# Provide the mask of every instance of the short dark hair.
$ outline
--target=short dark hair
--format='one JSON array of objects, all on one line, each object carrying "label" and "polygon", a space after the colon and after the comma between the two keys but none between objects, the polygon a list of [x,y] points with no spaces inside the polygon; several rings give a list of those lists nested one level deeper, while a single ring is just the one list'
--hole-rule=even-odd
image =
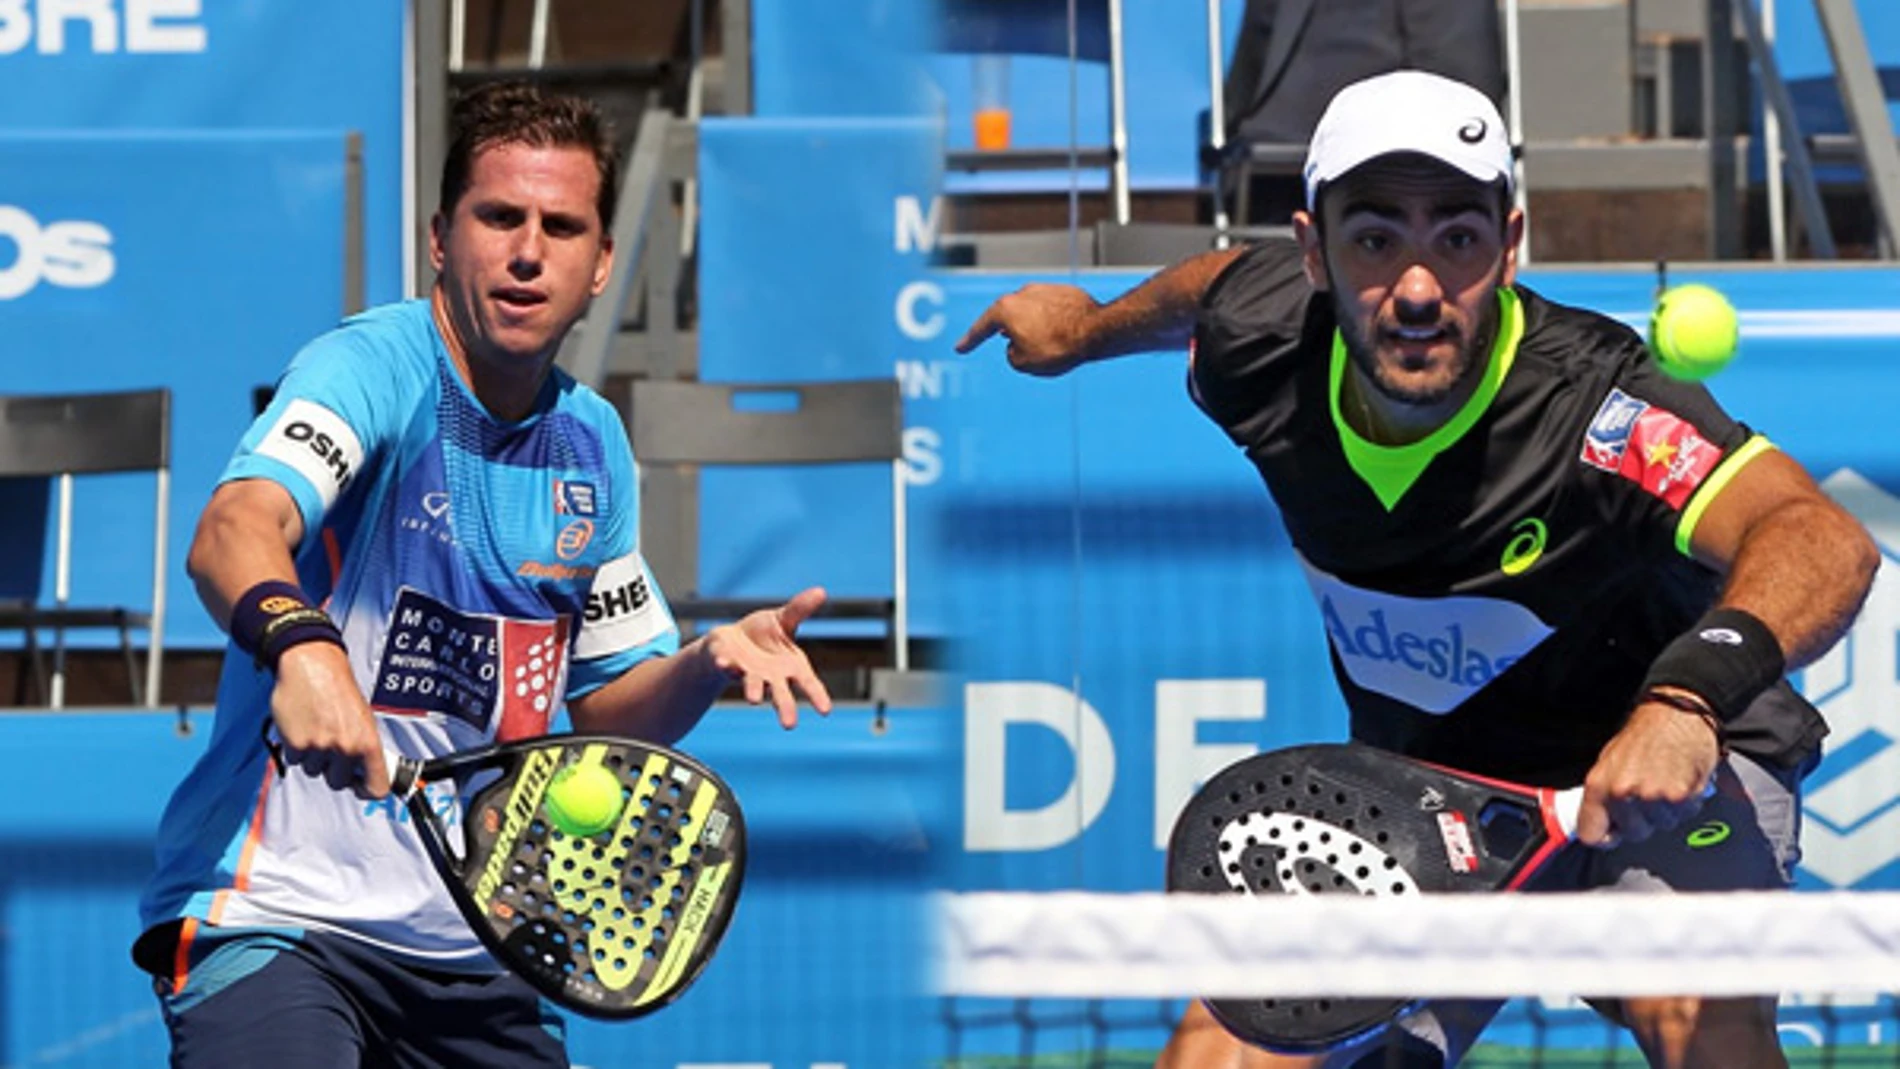
[{"label": "short dark hair", "polygon": [[577,147],[592,153],[600,176],[597,208],[604,230],[612,227],[617,191],[618,161],[611,124],[590,99],[544,91],[536,85],[518,80],[483,84],[457,97],[451,115],[451,138],[441,176],[439,211],[449,216],[468,187],[474,159],[483,150],[505,144],[521,144],[536,147]]}]

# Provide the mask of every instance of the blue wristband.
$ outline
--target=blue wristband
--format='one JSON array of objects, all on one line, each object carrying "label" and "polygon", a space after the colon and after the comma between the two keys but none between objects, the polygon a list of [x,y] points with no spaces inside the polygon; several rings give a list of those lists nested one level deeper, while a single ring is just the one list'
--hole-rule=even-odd
[{"label": "blue wristband", "polygon": [[282,653],[293,646],[312,641],[325,641],[340,647],[344,645],[340,631],[326,613],[310,603],[303,591],[294,584],[279,580],[266,580],[251,587],[234,603],[230,624],[231,636],[239,648],[250,655],[259,666],[274,669]]}]

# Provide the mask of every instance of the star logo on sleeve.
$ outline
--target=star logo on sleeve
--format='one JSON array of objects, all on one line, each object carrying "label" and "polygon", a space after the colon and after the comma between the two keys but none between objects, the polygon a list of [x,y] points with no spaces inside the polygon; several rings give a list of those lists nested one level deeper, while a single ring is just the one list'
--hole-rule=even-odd
[{"label": "star logo on sleeve", "polygon": [[1650,466],[1667,465],[1676,455],[1678,448],[1673,442],[1659,441],[1647,445],[1645,449],[1645,456],[1646,464]]},{"label": "star logo on sleeve", "polygon": [[1692,423],[1665,409],[1649,406],[1637,417],[1629,432],[1628,449],[1617,472],[1676,509],[1681,510],[1695,490],[1715,468],[1725,452],[1704,437]]}]

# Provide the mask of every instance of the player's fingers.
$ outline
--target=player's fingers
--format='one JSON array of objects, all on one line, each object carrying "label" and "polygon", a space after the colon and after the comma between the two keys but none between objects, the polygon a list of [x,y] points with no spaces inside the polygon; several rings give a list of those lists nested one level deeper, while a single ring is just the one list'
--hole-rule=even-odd
[{"label": "player's fingers", "polygon": [[748,672],[743,679],[743,692],[745,700],[750,704],[755,705],[761,704],[765,699],[766,684],[764,678],[754,673]]},{"label": "player's fingers", "polygon": [[380,799],[390,794],[390,780],[391,770],[386,760],[381,746],[375,746],[361,761],[362,774],[356,785],[356,792],[371,799]]},{"label": "player's fingers", "polygon": [[781,678],[773,683],[769,689],[780,726],[788,730],[796,727],[798,716],[796,703],[789,680]]},{"label": "player's fingers", "polygon": [[781,627],[787,636],[793,636],[800,625],[822,607],[828,597],[823,587],[814,586],[800,592],[778,609],[778,619]]},{"label": "player's fingers", "polygon": [[805,695],[815,710],[822,715],[828,715],[833,705],[828,689],[807,662],[795,678],[796,684]]},{"label": "player's fingers", "polygon": [[1608,845],[1613,833],[1609,815],[1601,799],[1592,793],[1587,792],[1579,808],[1576,827],[1576,839],[1586,845],[1600,848]]},{"label": "player's fingers", "polygon": [[327,768],[329,752],[320,748],[300,748],[286,744],[283,751],[284,758],[289,765],[298,769],[306,775],[317,777],[322,776]]},{"label": "player's fingers", "polygon": [[351,755],[339,752],[330,754],[323,768],[323,780],[333,791],[353,790],[362,778],[359,762]]},{"label": "player's fingers", "polygon": [[1650,814],[1644,806],[1626,804],[1612,809],[1612,823],[1621,841],[1628,843],[1639,843],[1650,837],[1656,830],[1650,819]]},{"label": "player's fingers", "polygon": [[1665,831],[1675,827],[1694,816],[1701,806],[1701,800],[1699,796],[1690,800],[1679,802],[1667,802],[1655,803],[1645,808],[1645,816],[1654,831]]},{"label": "player's fingers", "polygon": [[1002,327],[997,304],[992,304],[979,317],[956,344],[955,351],[960,354],[967,354],[997,333]]}]

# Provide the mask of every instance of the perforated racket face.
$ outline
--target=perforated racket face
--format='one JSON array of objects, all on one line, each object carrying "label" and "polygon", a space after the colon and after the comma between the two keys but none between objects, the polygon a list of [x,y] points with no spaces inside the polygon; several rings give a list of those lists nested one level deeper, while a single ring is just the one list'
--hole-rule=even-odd
[{"label": "perforated racket face", "polygon": [[[600,741],[578,742],[525,752],[516,773],[480,790],[467,804],[468,851],[460,896],[463,911],[499,959],[563,1005],[590,1016],[621,1018],[651,1013],[679,995],[709,960],[730,918],[741,884],[745,830],[736,800],[716,775],[681,755]],[[565,833],[547,816],[546,786],[564,765],[580,762],[605,766],[621,783],[623,806],[615,825],[585,838]]]},{"label": "perforated racket face", "polygon": [[[1457,778],[1437,769],[1356,745],[1298,747],[1254,756],[1216,774],[1185,807],[1174,828],[1169,847],[1168,889],[1200,893],[1414,895],[1424,892],[1488,890],[1501,885],[1529,854],[1532,837],[1522,800],[1486,782]],[[1278,998],[1209,1000],[1210,1010],[1230,1031],[1256,1045],[1292,1052],[1327,1050],[1390,1022],[1411,1004],[1402,999]],[[1509,856],[1501,856],[1491,848],[1509,837]]]}]

